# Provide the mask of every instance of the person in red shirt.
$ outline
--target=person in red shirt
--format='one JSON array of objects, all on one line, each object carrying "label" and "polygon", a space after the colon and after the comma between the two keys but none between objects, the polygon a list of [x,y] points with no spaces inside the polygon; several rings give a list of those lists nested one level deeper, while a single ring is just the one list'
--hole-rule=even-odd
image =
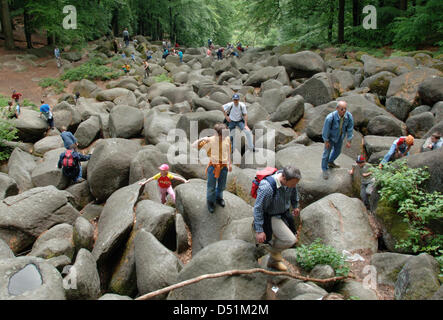
[{"label": "person in red shirt", "polygon": [[20,93],[16,92],[16,90],[13,90],[12,96],[11,96],[13,100],[17,103],[18,103],[20,98],[23,95]]},{"label": "person in red shirt", "polygon": [[179,177],[177,177],[169,173],[169,166],[166,164],[162,164],[159,168],[161,172],[152,177],[143,181],[139,182],[139,185],[144,185],[154,180],[157,180],[161,198],[162,205],[166,203],[166,197],[168,193],[175,204],[175,193],[172,187],[172,180],[175,179],[187,183],[190,181]]}]

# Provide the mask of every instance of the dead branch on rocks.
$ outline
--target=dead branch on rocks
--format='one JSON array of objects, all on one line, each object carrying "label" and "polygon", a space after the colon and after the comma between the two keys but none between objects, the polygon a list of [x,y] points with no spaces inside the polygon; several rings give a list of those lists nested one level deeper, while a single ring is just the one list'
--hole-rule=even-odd
[{"label": "dead branch on rocks", "polygon": [[320,283],[324,283],[333,282],[350,278],[354,278],[351,276],[345,276],[323,279],[311,278],[293,274],[288,272],[274,272],[259,268],[253,268],[255,269],[239,270],[230,270],[218,273],[202,275],[192,279],[186,280],[176,284],[157,290],[141,296],[134,300],[147,300],[159,295],[163,294],[176,289],[196,283],[202,280],[223,277],[227,276],[246,275],[244,274],[262,273],[273,276],[286,276],[304,281],[310,281]]}]

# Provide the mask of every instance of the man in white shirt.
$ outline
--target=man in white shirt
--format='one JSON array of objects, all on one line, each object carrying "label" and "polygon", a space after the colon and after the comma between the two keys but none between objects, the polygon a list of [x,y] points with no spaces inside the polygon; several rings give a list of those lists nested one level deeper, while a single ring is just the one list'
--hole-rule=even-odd
[{"label": "man in white shirt", "polygon": [[233,102],[228,103],[223,106],[223,110],[228,127],[230,131],[230,135],[232,148],[233,151],[235,147],[234,142],[235,127],[239,127],[240,130],[245,132],[248,146],[249,149],[255,152],[255,148],[253,143],[253,139],[252,132],[248,126],[247,123],[248,118],[247,115],[246,105],[238,100],[240,99],[239,94],[233,94]]}]

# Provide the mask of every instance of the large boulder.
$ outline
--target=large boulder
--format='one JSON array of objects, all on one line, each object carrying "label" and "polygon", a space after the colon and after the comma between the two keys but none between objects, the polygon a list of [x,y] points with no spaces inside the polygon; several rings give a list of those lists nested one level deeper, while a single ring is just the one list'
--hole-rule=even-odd
[{"label": "large boulder", "polygon": [[176,89],[176,87],[174,84],[167,82],[158,82],[149,87],[148,92],[148,98],[151,102],[156,96],[164,96],[164,93],[169,91],[170,90]]},{"label": "large boulder", "polygon": [[156,144],[163,141],[166,141],[169,134],[172,130],[176,128],[179,115],[175,116],[164,112],[160,112],[154,109],[149,111],[145,117],[144,124],[144,134],[146,143],[152,144]]},{"label": "large boulder", "polygon": [[14,258],[15,256],[14,254],[7,244],[7,243],[0,239],[0,260],[9,259]]},{"label": "large boulder", "polygon": [[364,55],[360,58],[364,63],[364,73],[366,77],[372,76],[380,72],[385,71],[391,72],[397,75],[403,74],[408,72],[414,70],[416,66],[416,62],[414,58],[410,57],[396,57],[385,59],[378,59],[368,55]]},{"label": "large boulder", "polygon": [[200,134],[203,130],[208,129],[213,129],[215,124],[223,122],[224,116],[222,111],[215,110],[213,111],[201,112],[189,113],[181,115],[177,123],[176,128],[182,130],[187,134],[188,140],[191,136],[197,138],[196,134]]},{"label": "large boulder", "polygon": [[82,79],[81,81],[76,84],[73,90],[73,92],[79,92],[81,97],[90,98],[95,98],[96,94],[100,91],[99,87],[93,82],[87,79]]},{"label": "large boulder", "polygon": [[54,106],[53,110],[54,124],[60,131],[62,126],[65,126],[68,130],[72,130],[76,128],[80,124],[81,120],[81,114],[76,107],[64,101],[64,102],[58,104]]},{"label": "large boulder", "polygon": [[20,116],[18,119],[12,119],[11,121],[18,131],[17,135],[20,140],[24,142],[30,142],[34,143],[44,137],[44,135],[48,129],[48,124],[46,120],[39,116],[39,112],[33,110],[23,109],[22,108]]},{"label": "large boulder", "polygon": [[367,288],[360,282],[355,280],[349,279],[345,279],[340,285],[338,292],[348,299],[352,297],[357,298],[360,300],[378,300],[378,298],[376,294],[372,289],[368,288]]},{"label": "large boulder", "polygon": [[395,119],[395,118],[384,115],[380,115],[375,117],[369,121],[367,129],[368,129],[368,134],[372,135],[383,136],[400,136],[404,133],[406,133]]},{"label": "large boulder", "polygon": [[73,224],[75,220],[79,217],[78,211],[70,204],[72,197],[68,192],[59,190],[52,186],[46,186],[32,189],[16,196],[9,197],[0,202],[0,238],[7,242],[11,249],[16,253],[18,253],[30,246],[40,234],[49,229],[56,224],[63,223]]},{"label": "large boulder", "polygon": [[153,176],[158,173],[159,169],[157,168],[162,164],[168,162],[167,155],[154,148],[148,148],[144,147],[146,148],[141,149],[132,160],[130,166],[130,170],[129,183],[131,184],[137,181],[139,181],[145,178],[149,178]]},{"label": "large boulder", "polygon": [[265,108],[267,112],[271,114],[276,112],[278,106],[284,101],[285,101],[286,95],[284,91],[280,88],[276,88],[274,89],[270,89],[263,92],[260,104]]},{"label": "large boulder", "polygon": [[63,147],[58,149],[52,150],[48,152],[44,155],[43,161],[37,164],[36,168],[32,172],[32,182],[34,186],[41,187],[51,185],[55,186],[59,189],[64,189],[70,184],[70,179],[63,175],[62,171],[57,165],[61,154],[67,150]]},{"label": "large boulder", "polygon": [[48,151],[64,147],[63,141],[60,135],[55,135],[57,136],[48,136],[38,141],[34,144],[34,147],[33,154],[38,156],[42,156]]},{"label": "large boulder", "polygon": [[103,90],[99,92],[98,93],[96,97],[97,100],[101,102],[104,101],[113,101],[118,98],[123,96],[126,100],[132,93],[133,96],[133,94],[130,90],[123,88],[113,88],[111,89]]},{"label": "large boulder", "polygon": [[69,300],[97,300],[101,295],[99,274],[97,268],[95,257],[87,250],[82,248],[78,253],[74,265],[69,270],[69,274],[65,277],[76,281],[66,289],[66,295]]},{"label": "large boulder", "polygon": [[76,108],[80,113],[81,115],[82,121],[87,120],[90,116],[95,115],[99,115],[108,114],[110,110],[114,107],[114,103],[109,101],[102,102],[98,102],[97,103],[95,99],[88,99],[80,98],[77,103]]},{"label": "large boulder", "polygon": [[178,211],[183,217],[186,223],[189,227],[193,235],[192,250],[194,254],[206,246],[212,243],[220,240],[221,232],[225,226],[233,220],[237,220],[251,216],[252,212],[252,207],[243,200],[227,191],[224,192],[224,199],[227,206],[224,208],[217,206],[213,215],[208,212],[206,201],[206,191],[206,182],[201,180],[191,180],[190,183],[180,185],[176,189],[176,207]]},{"label": "large boulder", "polygon": [[282,144],[286,144],[296,138],[296,132],[291,128],[286,127],[290,125],[287,121],[281,122],[274,122],[269,120],[265,120],[259,122],[255,124],[254,129],[256,136],[258,134],[257,130],[262,130],[259,132],[263,135],[269,136],[269,138],[274,139],[275,146]]},{"label": "large boulder", "polygon": [[90,191],[90,188],[88,183],[85,179],[85,181],[78,183],[72,185],[65,189],[68,192],[74,197],[74,201],[73,205],[75,206],[77,210],[81,210],[88,204],[94,201],[95,199],[92,195]]},{"label": "large boulder", "polygon": [[380,253],[376,253],[372,256],[370,261],[371,265],[375,266],[377,273],[377,284],[387,285],[394,286],[397,280],[398,275],[405,264],[412,256],[403,254],[388,252],[384,252]]},{"label": "large boulder", "polygon": [[79,148],[85,148],[89,146],[93,141],[99,137],[100,133],[100,120],[99,116],[90,116],[87,120],[82,122],[78,127],[74,134],[78,142]]},{"label": "large boulder", "polygon": [[412,116],[406,120],[406,124],[408,132],[416,138],[421,138],[434,126],[435,120],[434,115],[430,112],[425,112]]},{"label": "large boulder", "polygon": [[335,163],[342,167],[339,169],[330,170],[330,178],[326,181],[322,178],[321,169],[321,159],[324,148],[322,144],[315,144],[310,146],[298,145],[286,148],[276,153],[276,168],[282,168],[289,165],[297,167],[301,172],[302,178],[298,185],[301,203],[303,207],[308,205],[332,193],[341,193],[349,196],[353,195],[351,176],[348,174],[348,170],[356,161],[343,154],[338,157]]},{"label": "large boulder", "polygon": [[93,196],[102,201],[107,199],[113,192],[123,187],[128,185],[130,164],[132,160],[140,149],[140,145],[137,142],[118,138],[113,139],[106,139],[99,142],[96,146],[93,154],[88,163],[87,179]]},{"label": "large boulder", "polygon": [[443,76],[435,76],[425,80],[419,85],[418,92],[421,102],[425,104],[432,105],[440,101],[443,101]]},{"label": "large boulder", "polygon": [[10,157],[8,161],[8,173],[9,177],[13,179],[17,184],[19,191],[23,192],[30,189],[34,187],[32,180],[32,172],[35,168],[37,166],[35,157],[19,148],[15,148]]},{"label": "large boulder", "polygon": [[406,120],[406,119],[413,108],[412,103],[404,98],[395,96],[391,96],[393,97],[389,97],[386,101],[386,109],[391,113],[397,118],[403,121]]},{"label": "large boulder", "polygon": [[371,92],[376,94],[380,97],[385,97],[387,93],[389,87],[390,81],[396,77],[397,77],[394,73],[387,71],[383,71],[366,78],[360,85],[360,87],[367,87],[369,88]]},{"label": "large boulder", "polygon": [[428,254],[423,253],[419,255],[411,257],[402,268],[395,284],[395,300],[426,300],[432,297],[437,290],[441,287],[438,279],[439,267],[437,260]]},{"label": "large boulder", "polygon": [[443,194],[443,169],[441,164],[441,160],[443,155],[443,148],[430,152],[428,152],[413,154],[407,157],[406,158],[407,165],[412,168],[421,168],[427,166],[430,174],[430,178],[422,184],[425,190],[429,192],[437,191]]},{"label": "large boulder", "polygon": [[339,91],[335,88],[334,83],[336,80],[332,74],[323,72],[316,74],[295,89],[293,95],[300,95],[304,98],[305,102],[310,103],[315,106],[325,104],[335,99],[339,96]]},{"label": "large boulder", "polygon": [[63,255],[67,257],[72,261],[74,256],[75,250],[73,239],[73,229],[72,225],[66,223],[62,223],[55,226],[50,229],[37,238],[33,245],[32,250],[28,255],[48,259]]},{"label": "large boulder", "polygon": [[16,195],[20,192],[19,191],[17,184],[13,179],[6,174],[4,173],[0,173],[0,200],[2,200],[7,197]]},{"label": "large boulder", "polygon": [[271,79],[275,79],[285,85],[289,84],[289,78],[284,67],[280,66],[276,67],[269,66],[269,67],[260,68],[258,71],[252,72],[244,84],[246,86],[251,86],[260,87],[261,83]]},{"label": "large boulder", "polygon": [[127,241],[134,222],[134,207],[138,200],[141,187],[136,183],[118,190],[111,195],[107,201],[98,221],[98,235],[92,253],[96,259],[99,268],[105,267],[106,263],[113,255],[118,248]]},{"label": "large boulder", "polygon": [[387,97],[397,96],[403,98],[408,101],[413,105],[419,105],[419,87],[425,80],[433,77],[434,76],[441,76],[442,74],[439,70],[424,67],[401,75],[391,80],[390,83],[387,94]]},{"label": "large boulder", "polygon": [[[138,292],[142,295],[168,286],[177,283],[178,275],[182,268],[182,265],[179,259],[170,251],[166,248],[149,232],[142,229],[137,234],[134,241],[135,249],[135,256]],[[162,299],[166,298],[167,294],[157,296],[157,299]]]},{"label": "large boulder", "polygon": [[342,194],[335,193],[325,197],[303,209],[301,212],[302,227],[299,234],[299,243],[304,244],[310,244],[317,238],[321,238],[326,245],[330,245],[335,248],[340,252],[344,250],[350,251],[359,250],[368,250],[374,253],[377,252],[378,244],[369,223],[368,214],[361,200],[348,197]]},{"label": "large boulder", "polygon": [[291,75],[291,78],[305,78],[310,77],[318,73],[326,71],[326,65],[324,61],[320,55],[311,51],[304,51],[293,54],[284,54],[279,57],[279,61],[285,68],[288,74]]},{"label": "large boulder", "polygon": [[[182,281],[194,278],[205,274],[209,274],[236,269],[250,269],[259,267],[257,261],[258,255],[254,245],[240,240],[224,240],[211,244],[193,256],[193,258],[182,270],[178,276],[178,281]],[[174,290],[168,296],[168,300],[197,300],[201,299],[210,300],[258,300],[265,299],[267,283],[266,278],[263,274],[258,273],[249,275],[241,275],[233,277],[224,277],[206,280]]]},{"label": "large boulder", "polygon": [[122,138],[127,139],[131,138],[136,137],[140,134],[143,128],[144,123],[144,119],[143,112],[137,108],[126,106],[121,105],[113,108],[111,111],[109,119],[109,125],[110,133],[112,138]]},{"label": "large boulder", "polygon": [[20,257],[10,259],[0,260],[0,300],[66,300],[65,291],[63,285],[63,280],[58,270],[45,260],[37,257]]}]

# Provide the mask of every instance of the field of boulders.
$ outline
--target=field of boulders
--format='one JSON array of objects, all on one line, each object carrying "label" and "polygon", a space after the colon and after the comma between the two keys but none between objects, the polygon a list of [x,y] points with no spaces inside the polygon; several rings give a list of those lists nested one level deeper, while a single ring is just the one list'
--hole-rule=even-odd
[{"label": "field of boulders", "polygon": [[[414,255],[396,249],[395,244],[403,236],[394,213],[382,216],[377,210],[377,195],[373,194],[370,213],[359,198],[359,181],[348,173],[358,154],[366,153],[370,163],[378,164],[395,139],[402,135],[411,134],[417,139],[406,162],[412,167],[428,167],[431,174],[426,190],[443,192],[443,149],[424,153],[424,148],[435,130],[443,131],[443,60],[418,52],[405,56],[381,59],[362,53],[345,57],[335,52],[306,51],[282,54],[278,49],[251,48],[239,56],[216,61],[216,55],[207,57],[205,48],[184,48],[184,63],[175,55],[163,60],[161,46],[138,36],[139,47],[130,46],[124,50],[137,58],[129,74],[108,82],[105,89],[86,79],[76,82],[73,92],[80,92],[80,98],[75,105],[72,93],[65,94],[53,108],[56,130],[47,132],[47,125],[31,107],[23,106],[21,117],[14,121],[20,140],[7,143],[13,150],[8,162],[1,166],[0,181],[0,299],[132,299],[167,286],[202,275],[235,269],[266,268],[267,253],[256,246],[252,229],[254,199],[249,194],[251,183],[264,158],[275,158],[275,167],[294,165],[301,170],[302,178],[299,184],[302,209],[299,221],[298,245],[311,243],[318,237],[341,252],[366,253],[365,263],[376,267],[378,285],[391,288],[393,300],[443,299],[439,263],[429,254]],[[270,134],[256,137],[257,154],[245,150],[244,143],[235,150],[241,160],[228,176],[225,208],[217,207],[213,215],[206,210],[206,164],[171,163],[169,159],[174,142],[167,138],[175,128],[186,133],[185,145],[188,153],[197,122],[199,133],[223,121],[222,104],[229,102],[234,93],[239,93],[248,107],[248,127]],[[361,280],[348,279],[331,286],[257,273],[252,275],[205,280],[155,297],[155,299],[269,299],[269,286],[277,287],[276,299],[312,300],[336,293],[343,299],[355,298],[373,300],[383,299],[379,293],[364,286]],[[350,149],[344,148],[336,163],[342,168],[332,170],[329,180],[323,180],[320,167],[323,148],[321,133],[324,120],[340,100],[346,101],[355,121],[354,138]],[[63,125],[74,134],[83,153],[93,155],[88,162],[83,162],[83,182],[72,185],[56,166],[60,155],[64,150],[59,131]],[[173,173],[191,180],[188,184],[175,183],[176,203],[162,205],[155,181],[143,187],[137,183],[156,174],[161,163],[169,163]],[[110,41],[99,40],[92,51],[95,57],[113,57]],[[144,77],[142,62],[145,56],[142,44],[154,51],[150,77]],[[295,249],[288,249],[283,254],[286,264],[296,266]],[[370,223],[372,217],[379,224],[381,240]],[[313,276],[334,277],[332,273],[316,270]],[[125,59],[114,60],[115,65],[123,64]],[[157,82],[160,75],[171,80]]]}]

